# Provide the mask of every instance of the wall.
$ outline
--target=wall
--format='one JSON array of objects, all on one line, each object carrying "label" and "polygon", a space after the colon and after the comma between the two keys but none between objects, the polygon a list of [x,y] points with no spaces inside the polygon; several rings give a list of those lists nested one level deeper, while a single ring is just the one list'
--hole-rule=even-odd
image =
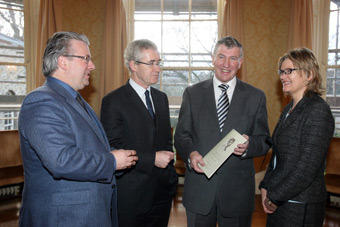
[{"label": "wall", "polygon": [[102,44],[104,28],[105,4],[106,0],[63,0],[63,29],[69,31],[73,31],[84,34],[89,38],[90,42],[90,48],[91,54],[93,58],[93,62],[96,67],[91,73],[90,81],[90,85],[84,89],[80,91],[82,95],[86,100],[93,108],[98,115],[100,111],[99,88],[100,83],[99,79],[101,71],[101,60]]},{"label": "wall", "polygon": [[282,88],[277,71],[278,69],[278,59],[287,51],[288,33],[291,0],[284,1],[278,0],[244,0],[244,11],[245,57],[248,82],[266,93],[267,99],[268,116],[269,126],[272,133],[280,115],[281,111]]}]

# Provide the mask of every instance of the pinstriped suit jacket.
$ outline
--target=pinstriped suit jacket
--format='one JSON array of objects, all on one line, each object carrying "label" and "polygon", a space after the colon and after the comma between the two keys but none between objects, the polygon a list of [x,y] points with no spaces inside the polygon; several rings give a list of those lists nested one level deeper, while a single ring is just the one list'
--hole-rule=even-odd
[{"label": "pinstriped suit jacket", "polygon": [[126,84],[105,96],[102,101],[101,112],[101,120],[111,146],[117,148],[131,149],[136,150],[139,159],[136,165],[130,169],[125,171],[120,177],[117,177],[118,197],[118,212],[128,214],[140,214],[145,213],[150,209],[155,197],[161,191],[156,191],[157,183],[162,185],[162,193],[167,193],[170,202],[176,190],[177,180],[177,175],[172,162],[164,169],[157,168],[154,164],[155,158],[155,152],[162,150],[172,151],[172,139],[169,112],[168,100],[166,94],[158,90],[151,87],[151,91],[155,112],[155,122],[150,116],[144,104],[138,95],[128,82]]},{"label": "pinstriped suit jacket", "polygon": [[286,106],[280,117],[273,134],[274,150],[273,156],[276,156],[276,166],[274,171],[274,163],[273,157],[270,164],[264,178],[259,187],[267,188],[267,195],[270,200],[277,204],[281,204],[290,200],[311,203],[325,202],[326,196],[326,191],[324,179],[324,174],[325,162],[328,149],[334,130],[334,120],[328,104],[319,96],[314,93],[310,93],[309,96],[305,96],[296,106],[285,121],[286,115],[292,106],[292,102]]}]

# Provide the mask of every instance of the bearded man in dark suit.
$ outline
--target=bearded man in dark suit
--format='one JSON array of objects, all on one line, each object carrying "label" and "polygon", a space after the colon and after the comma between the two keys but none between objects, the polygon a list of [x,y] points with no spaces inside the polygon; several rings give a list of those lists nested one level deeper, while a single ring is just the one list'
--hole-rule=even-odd
[{"label": "bearded man in dark suit", "polygon": [[168,100],[166,94],[150,86],[158,82],[161,63],[160,55],[155,44],[148,40],[135,40],[126,47],[124,54],[125,63],[130,72],[130,79],[126,84],[105,96],[102,101],[101,112],[101,120],[111,145],[117,148],[130,148],[136,150],[139,159],[136,166],[126,171],[117,179],[118,191],[118,213],[119,225],[125,227],[150,226],[158,227],[167,226],[171,208],[172,199],[176,191],[177,179],[177,175],[173,165],[172,139],[170,121]]}]

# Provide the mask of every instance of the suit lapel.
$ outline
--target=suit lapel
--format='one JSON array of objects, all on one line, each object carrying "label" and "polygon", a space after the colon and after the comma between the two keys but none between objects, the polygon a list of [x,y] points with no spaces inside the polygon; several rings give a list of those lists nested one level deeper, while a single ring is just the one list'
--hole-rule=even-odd
[{"label": "suit lapel", "polygon": [[218,121],[216,104],[215,99],[213,83],[213,79],[211,77],[211,79],[206,81],[203,85],[203,88],[202,93],[204,105],[202,108],[206,111],[208,111],[208,112],[211,117],[213,121],[212,122],[214,126],[212,126],[218,130],[219,132],[219,125]]},{"label": "suit lapel", "polygon": [[154,122],[157,129],[158,129],[159,123],[159,119],[160,113],[164,113],[163,109],[162,109],[160,104],[162,101],[161,99],[160,101],[160,96],[156,94],[155,89],[152,87],[151,86],[151,91],[152,97],[155,113],[155,117]]},{"label": "suit lapel", "polygon": [[[106,134],[99,131],[102,130],[100,122],[99,122],[98,126],[94,121],[95,120],[91,118],[76,100],[72,96],[68,91],[58,84],[56,83],[50,83],[46,80],[45,84],[52,89],[58,94],[65,99],[65,102],[69,104],[87,123],[97,136],[102,143],[106,146],[108,145],[108,142],[106,138]],[[83,100],[85,105],[86,105],[87,110],[97,119],[94,119],[98,121],[98,118],[96,118],[96,114],[90,106],[85,100]]]},{"label": "suit lapel", "polygon": [[243,105],[240,105],[240,103],[246,103],[247,101],[247,97],[245,96],[246,92],[244,91],[245,89],[243,85],[243,82],[239,80],[238,81],[238,77],[237,80],[236,84],[230,104],[228,113],[226,117],[226,119],[222,133],[223,136],[227,134],[230,130],[234,128],[235,120],[239,117],[240,113],[244,113]]},{"label": "suit lapel", "polygon": [[293,101],[290,102],[284,109],[284,110],[281,115],[277,126],[273,134],[278,135],[296,121],[296,119],[300,116],[302,112],[305,108],[305,105],[307,105],[309,98],[305,96],[299,102],[294,109],[289,115],[286,119],[286,116],[287,114],[292,107],[293,103]]},{"label": "suit lapel", "polygon": [[93,118],[79,105],[75,99],[71,96],[71,100],[67,98],[66,100],[81,116],[89,125],[94,132],[97,136],[102,142],[103,144],[107,145],[108,141],[107,140],[106,135],[96,114],[90,105],[84,100],[83,101],[86,107],[88,112],[93,116]]},{"label": "suit lapel", "polygon": [[[145,105],[137,93],[128,82],[127,82],[125,86],[127,94],[127,98],[128,97],[130,102],[132,102],[132,106],[133,105],[137,107],[136,111],[139,111],[142,117],[154,125],[154,121],[151,117]],[[153,95],[152,93],[152,98],[154,98]],[[154,104],[155,106],[155,101]],[[156,107],[155,108],[156,110]]]}]

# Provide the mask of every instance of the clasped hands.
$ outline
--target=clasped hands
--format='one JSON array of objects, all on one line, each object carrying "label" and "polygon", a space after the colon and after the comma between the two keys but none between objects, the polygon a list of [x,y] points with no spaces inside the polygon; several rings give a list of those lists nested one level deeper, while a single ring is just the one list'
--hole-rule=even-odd
[{"label": "clasped hands", "polygon": [[135,165],[138,160],[138,157],[135,150],[128,150],[120,149],[118,150],[114,150],[110,152],[114,155],[114,156],[116,160],[116,170],[119,170],[129,168],[134,165]]}]

